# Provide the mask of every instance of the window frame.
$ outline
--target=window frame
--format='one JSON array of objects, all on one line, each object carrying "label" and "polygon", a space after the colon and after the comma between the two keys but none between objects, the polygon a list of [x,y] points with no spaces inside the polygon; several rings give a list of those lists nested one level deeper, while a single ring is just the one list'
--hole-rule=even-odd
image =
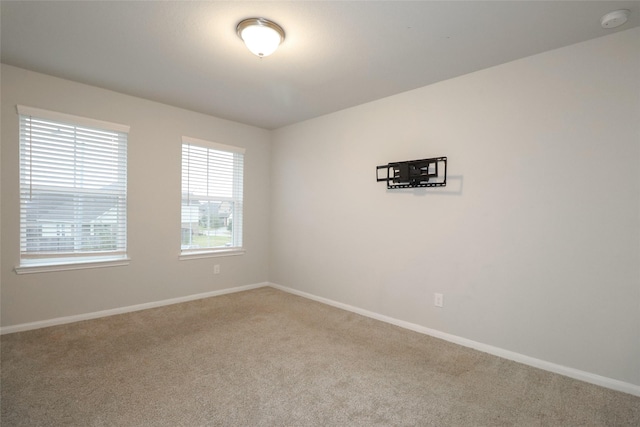
[{"label": "window frame", "polygon": [[[181,146],[181,171],[180,184],[181,208],[180,221],[182,229],[183,186],[184,146],[191,145],[209,150],[212,150],[241,155],[242,157],[240,166],[242,170],[239,175],[240,185],[239,191],[240,197],[233,195],[234,207],[233,211],[234,227],[237,225],[237,219],[239,215],[241,220],[239,229],[234,229],[232,233],[239,233],[240,245],[229,247],[209,247],[198,249],[182,249],[182,230],[180,238],[180,260],[189,260],[215,257],[234,256],[242,255],[246,253],[244,246],[244,180],[245,148],[210,141],[187,136],[183,136]],[[232,192],[237,194],[236,180],[234,179]],[[237,172],[234,165],[233,177],[237,177]],[[213,201],[216,197],[210,196],[204,198]]]},{"label": "window frame", "polygon": [[[130,260],[128,253],[127,183],[128,165],[127,159],[129,126],[100,120],[20,105],[17,105],[19,137],[19,206],[20,211],[19,228],[19,246],[18,251],[19,265],[14,267],[14,271],[18,274],[47,272],[51,271],[84,269],[128,265]],[[115,193],[117,197],[124,197],[123,208],[118,216],[119,231],[115,242],[117,246],[113,253],[109,251],[93,252],[86,249],[78,251],[66,252],[35,253],[29,254],[24,240],[29,229],[25,216],[26,212],[25,200],[23,196],[23,180],[32,179],[30,172],[23,169],[23,146],[30,143],[22,139],[24,117],[29,117],[55,123],[65,127],[80,128],[86,128],[91,131],[97,131],[116,132],[124,135],[124,140],[119,142],[125,146],[119,148],[125,151],[118,155],[125,157],[118,160],[120,178],[119,185],[120,190]],[[76,197],[80,194],[86,193],[86,189],[68,186],[68,193]],[[81,221],[74,223],[76,227],[86,225]],[[74,160],[72,169],[77,171],[78,165]],[[53,194],[45,190],[43,194]],[[102,194],[113,194],[112,191]],[[92,191],[100,194],[100,191]]]}]

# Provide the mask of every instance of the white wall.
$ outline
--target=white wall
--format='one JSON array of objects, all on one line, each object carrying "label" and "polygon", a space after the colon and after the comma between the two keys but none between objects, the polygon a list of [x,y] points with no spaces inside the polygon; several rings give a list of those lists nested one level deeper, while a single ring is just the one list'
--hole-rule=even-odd
[{"label": "white wall", "polygon": [[[228,121],[8,66],[2,65],[1,81],[2,93],[2,153],[1,188],[2,206],[1,323],[3,327],[153,302],[239,286],[261,283],[268,280],[268,238],[270,133],[265,130]],[[131,261],[129,266],[48,273],[17,275],[11,270],[19,263],[18,122],[16,103],[131,126],[128,145],[128,239]],[[178,260],[180,249],[180,199],[181,139],[183,135],[246,148],[245,161],[245,255],[239,256],[183,261]],[[213,276],[213,264],[221,265],[221,274]]]},{"label": "white wall", "polygon": [[[274,283],[359,308],[546,361],[640,386],[640,29],[635,29],[509,63],[280,129],[275,132],[272,156],[271,241],[270,281]],[[448,155],[450,180],[446,188],[387,191],[384,184],[375,182],[375,166],[390,162]],[[433,307],[433,292],[444,293],[444,308]]]}]

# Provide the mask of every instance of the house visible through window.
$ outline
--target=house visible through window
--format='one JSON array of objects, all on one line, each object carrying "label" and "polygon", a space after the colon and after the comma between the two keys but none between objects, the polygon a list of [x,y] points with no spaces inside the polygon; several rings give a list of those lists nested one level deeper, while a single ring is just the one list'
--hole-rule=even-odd
[{"label": "house visible through window", "polygon": [[243,199],[243,177],[244,149],[191,138],[183,137],[182,152],[182,193],[181,216],[181,253],[185,255],[206,252],[221,252],[236,251],[242,249]]},{"label": "house visible through window", "polygon": [[127,239],[127,147],[128,126],[119,125],[22,106],[18,106],[20,139],[20,267],[112,261],[126,259]]}]

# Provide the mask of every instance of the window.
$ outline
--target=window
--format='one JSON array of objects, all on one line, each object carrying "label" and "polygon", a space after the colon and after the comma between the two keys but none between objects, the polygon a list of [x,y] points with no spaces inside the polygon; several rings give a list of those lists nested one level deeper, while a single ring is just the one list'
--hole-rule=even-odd
[{"label": "window", "polygon": [[81,265],[86,269],[91,264],[126,260],[126,246],[127,208],[126,204],[127,174],[127,139],[129,127],[22,106],[18,106],[20,140],[20,266],[15,270],[20,273],[22,268],[62,265]]},{"label": "window", "polygon": [[243,196],[243,175],[244,149],[191,138],[183,137],[182,150],[182,193],[181,216],[181,255],[222,254],[237,254],[242,252]]}]

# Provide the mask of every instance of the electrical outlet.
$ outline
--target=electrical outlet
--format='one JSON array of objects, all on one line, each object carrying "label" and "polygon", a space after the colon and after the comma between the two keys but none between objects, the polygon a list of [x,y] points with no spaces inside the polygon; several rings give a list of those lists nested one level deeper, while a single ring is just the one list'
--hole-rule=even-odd
[{"label": "electrical outlet", "polygon": [[217,264],[215,265],[214,266],[214,274],[219,274],[220,272],[220,266],[221,265]]},{"label": "electrical outlet", "polygon": [[443,294],[441,293],[434,293],[434,305],[437,307],[443,307]]}]

